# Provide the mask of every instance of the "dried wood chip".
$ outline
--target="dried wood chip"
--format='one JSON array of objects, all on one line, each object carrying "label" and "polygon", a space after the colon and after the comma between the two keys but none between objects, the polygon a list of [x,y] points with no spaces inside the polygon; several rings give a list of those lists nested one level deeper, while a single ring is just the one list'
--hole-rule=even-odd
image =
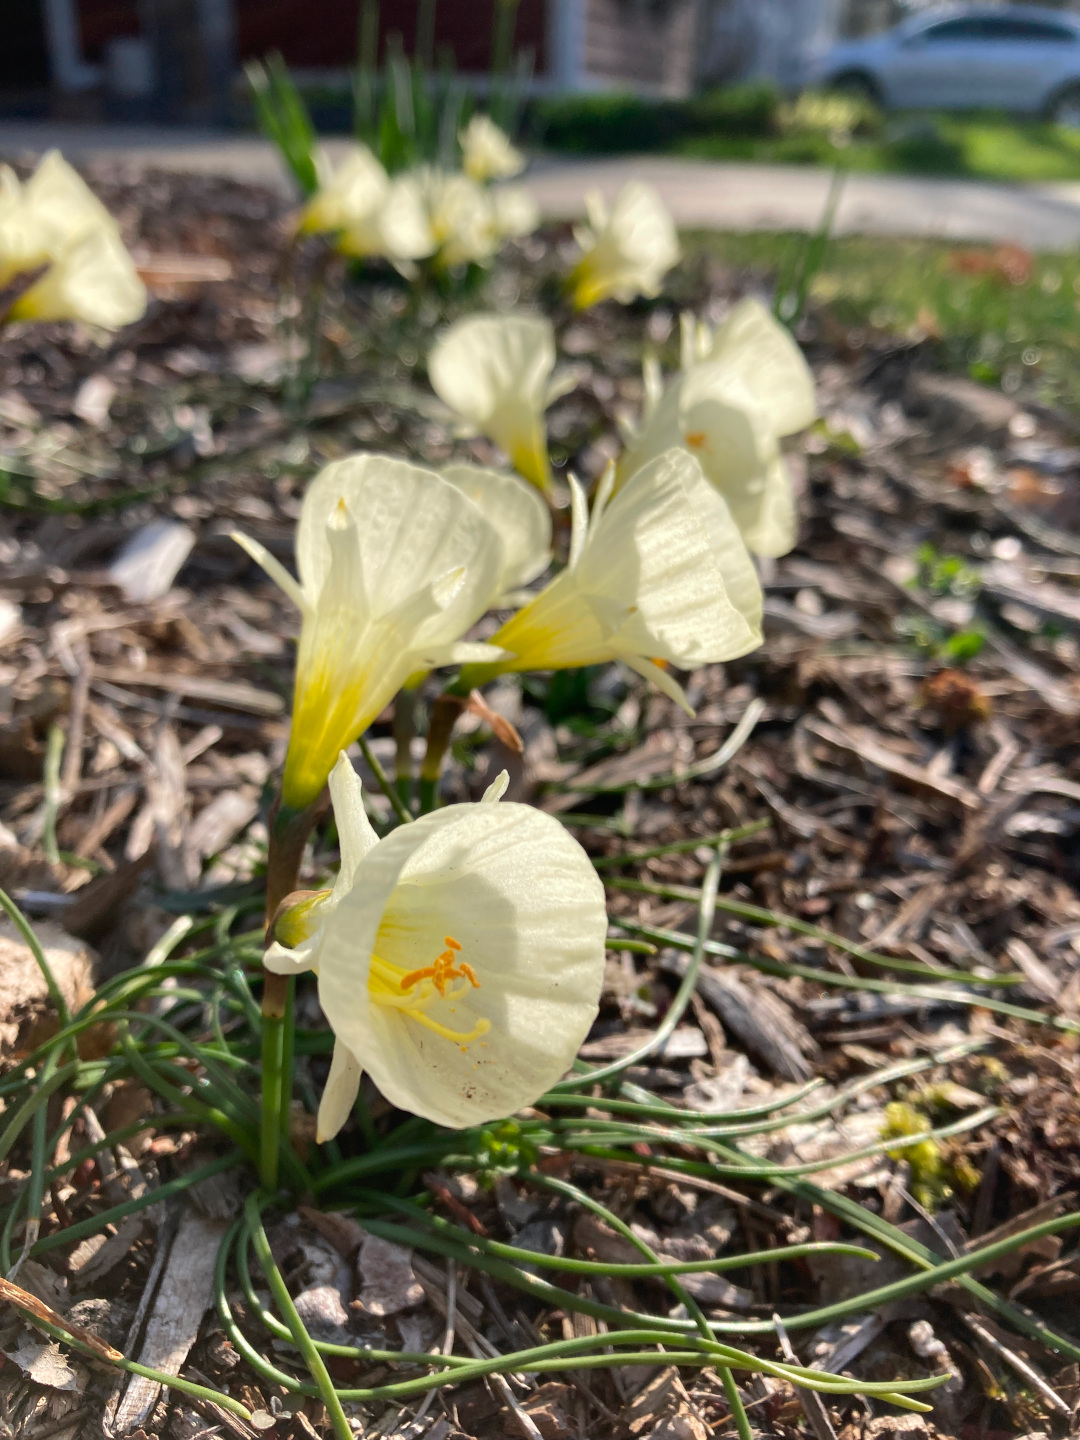
[{"label": "dried wood chip", "polygon": [[412,1253],[409,1249],[369,1234],[361,1245],[357,1265],[362,1285],[360,1300],[363,1309],[372,1315],[381,1316],[393,1315],[420,1304],[424,1297],[424,1291],[413,1270]]},{"label": "dried wood chip", "polygon": [[[214,1268],[218,1249],[226,1227],[223,1221],[209,1220],[191,1208],[183,1216],[171,1246],[137,1358],[142,1365],[173,1375],[178,1375],[198,1334],[204,1313],[212,1303]],[[122,1434],[143,1424],[151,1413],[160,1392],[160,1385],[141,1376],[132,1376],[116,1409],[112,1424]]]},{"label": "dried wood chip", "polygon": [[[48,988],[32,952],[6,916],[0,918],[0,1052],[33,1045],[37,1029],[51,1012]],[[96,957],[91,949],[55,922],[39,921],[34,928],[57,984],[70,1011],[75,1011],[92,997]]]}]

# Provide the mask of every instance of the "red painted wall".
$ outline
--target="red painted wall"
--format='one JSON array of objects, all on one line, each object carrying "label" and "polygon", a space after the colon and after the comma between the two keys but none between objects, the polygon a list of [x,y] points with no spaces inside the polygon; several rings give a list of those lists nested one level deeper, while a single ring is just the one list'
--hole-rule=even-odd
[{"label": "red painted wall", "polygon": [[[292,66],[340,68],[352,65],[356,57],[359,0],[234,0],[239,61],[260,57],[277,49]],[[484,72],[489,66],[494,0],[436,0],[436,45],[451,45],[459,69]],[[115,36],[139,33],[137,0],[78,0],[85,59],[99,60],[104,41]],[[520,0],[515,37],[516,49],[531,47],[536,55],[535,70],[544,69],[545,0]],[[395,31],[402,35],[407,55],[413,53],[418,0],[382,0],[380,19],[381,44]]]}]

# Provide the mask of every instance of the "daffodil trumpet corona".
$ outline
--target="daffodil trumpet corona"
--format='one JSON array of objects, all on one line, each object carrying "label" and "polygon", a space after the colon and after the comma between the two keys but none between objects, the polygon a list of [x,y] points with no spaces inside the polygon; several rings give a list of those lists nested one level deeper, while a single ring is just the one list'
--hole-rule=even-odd
[{"label": "daffodil trumpet corona", "polygon": [[797,519],[790,477],[780,441],[811,424],[817,413],[812,374],[796,342],[756,299],[741,301],[716,331],[684,316],[682,370],[664,387],[654,366],[646,372],[646,405],[644,423],[618,464],[616,486],[627,483],[639,468],[673,445],[683,445],[697,457],[707,478],[724,497],[751,553],[774,557],[787,553],[796,541]]},{"label": "daffodil trumpet corona", "polygon": [[392,1104],[447,1127],[459,1128],[506,1116],[537,1099],[569,1069],[596,1015],[603,976],[606,921],[603,888],[585,852],[556,819],[532,807],[498,801],[506,783],[505,772],[479,803],[449,806],[377,839],[366,815],[359,777],[343,754],[329,778],[341,848],[341,869],[331,892],[299,896],[279,913],[265,965],[281,973],[316,972],[320,1002],[335,1036],[333,1061],[318,1113],[318,1140],[333,1138],[350,1115],[364,1070]]},{"label": "daffodil trumpet corona", "polygon": [[583,488],[572,478],[572,535],[568,565],[541,592],[501,626],[490,641],[506,653],[494,663],[465,667],[454,689],[459,693],[507,671],[556,670],[622,660],[690,712],[683,690],[661,662],[686,669],[743,656],[761,643],[762,596],[754,565],[726,504],[687,449],[673,448],[649,461],[613,496],[611,471],[600,484],[590,516]]},{"label": "daffodil trumpet corona", "polygon": [[410,676],[441,666],[497,657],[498,649],[460,641],[497,595],[505,572],[504,549],[498,532],[467,493],[434,472],[382,455],[361,455],[329,464],[312,482],[303,501],[296,542],[298,581],[256,541],[239,533],[233,536],[295,603],[301,615],[292,725],[283,778],[282,803],[292,811],[302,811],[318,798],[339,752],[358,738]]},{"label": "daffodil trumpet corona", "polygon": [[519,474],[545,492],[551,484],[544,411],[563,388],[552,380],[556,356],[553,328],[544,317],[512,314],[478,314],[455,323],[435,345],[428,357],[428,374],[434,391],[459,418],[462,434],[484,434],[504,451]]}]

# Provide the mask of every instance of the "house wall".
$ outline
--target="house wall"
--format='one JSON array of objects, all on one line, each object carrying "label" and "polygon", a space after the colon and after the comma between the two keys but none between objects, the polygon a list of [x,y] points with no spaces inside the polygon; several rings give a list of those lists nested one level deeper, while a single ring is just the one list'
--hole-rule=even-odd
[{"label": "house wall", "polygon": [[699,14],[699,0],[580,0],[585,9],[583,78],[586,85],[641,89],[674,96],[686,95],[693,87],[696,64],[696,37]]}]

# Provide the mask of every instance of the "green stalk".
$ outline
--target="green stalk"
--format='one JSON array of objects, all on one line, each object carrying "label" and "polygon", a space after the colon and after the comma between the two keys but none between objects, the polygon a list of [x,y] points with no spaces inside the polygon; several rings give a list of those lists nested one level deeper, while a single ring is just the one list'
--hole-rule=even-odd
[{"label": "green stalk", "polygon": [[400,690],[394,702],[393,732],[395,741],[395,779],[396,789],[403,806],[411,814],[413,782],[412,742],[416,728],[417,691],[415,687],[406,686]]},{"label": "green stalk", "polygon": [[56,830],[59,807],[63,797],[60,775],[60,770],[65,738],[63,730],[54,723],[49,727],[43,777],[44,793],[42,847],[46,860],[54,866],[60,861]]},{"label": "green stalk", "polygon": [[[646,860],[676,854],[692,852],[703,846],[709,847],[732,846],[772,828],[772,821],[767,819],[753,822],[740,827],[724,830],[715,834],[671,843],[639,851],[610,856],[592,857],[593,865],[599,869],[630,865]],[[567,817],[560,816],[564,823]]]},{"label": "green stalk", "polygon": [[[795,933],[821,941],[875,967],[916,975],[941,983],[961,983],[1008,986],[1024,983],[1025,977],[1020,972],[986,977],[971,972],[937,969],[920,963],[877,953],[839,935],[784,913],[758,907],[722,895],[715,903],[718,910],[763,926],[784,927]],[[607,882],[612,888],[656,895],[666,898],[698,901],[701,893],[690,887],[641,881],[617,876]]]},{"label": "green stalk", "polygon": [[429,720],[426,749],[420,772],[420,814],[427,814],[436,808],[438,803],[438,787],[445,755],[450,743],[454,727],[465,707],[465,701],[455,694],[443,693],[435,701],[431,708]]},{"label": "green stalk", "polygon": [[259,1195],[252,1193],[245,1204],[245,1221],[260,1266],[297,1347],[318,1387],[319,1393],[327,1410],[337,1440],[354,1440],[353,1433],[325,1364],[300,1318],[288,1289],[272,1254],[261,1220]]},{"label": "green stalk", "polygon": [[374,775],[379,786],[386,797],[399,821],[406,824],[414,818],[405,807],[397,790],[391,783],[384,770],[372,751],[366,736],[360,736],[358,742],[365,762]]}]

